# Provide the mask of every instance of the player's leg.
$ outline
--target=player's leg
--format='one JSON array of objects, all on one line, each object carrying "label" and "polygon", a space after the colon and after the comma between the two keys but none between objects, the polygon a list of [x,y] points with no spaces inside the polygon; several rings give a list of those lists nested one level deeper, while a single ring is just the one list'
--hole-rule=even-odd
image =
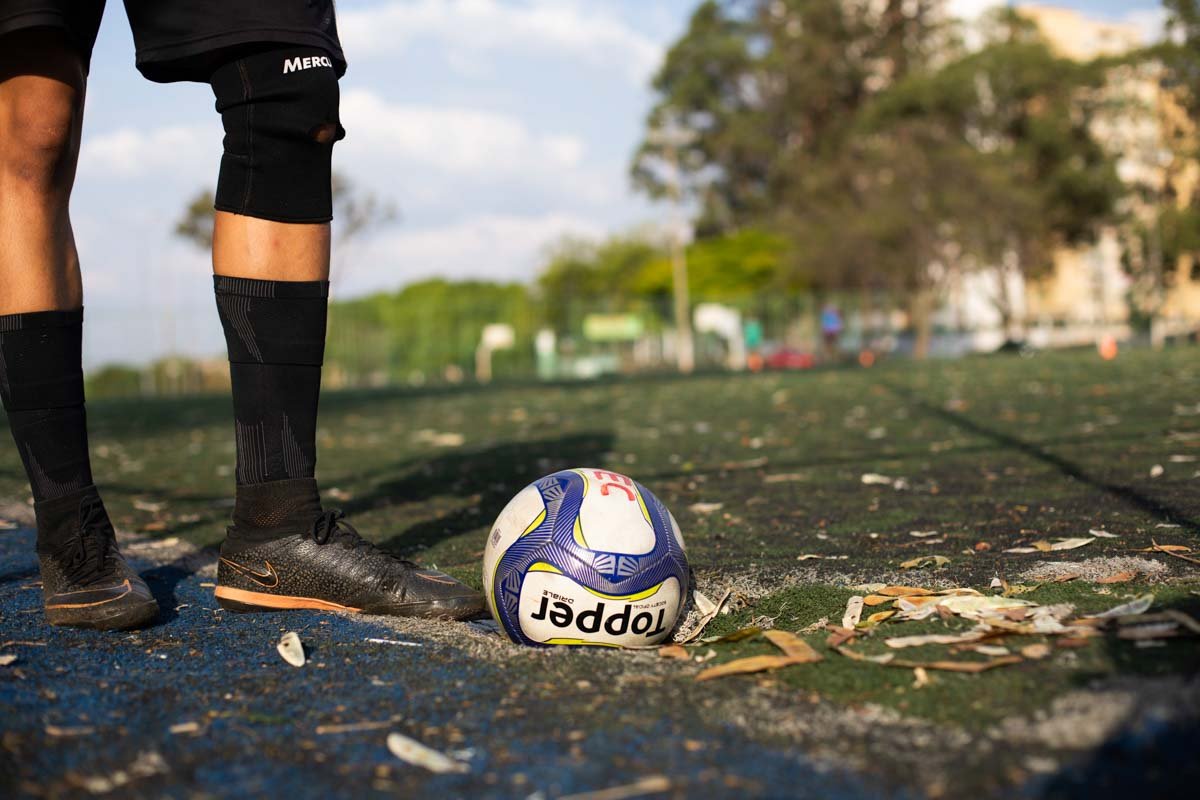
[{"label": "player's leg", "polygon": [[0,388],[0,396],[34,496],[46,613],[51,624],[120,629],[145,623],[157,615],[157,606],[145,583],[127,566],[117,550],[113,530],[93,482],[89,460],[81,362],[82,298],[79,263],[67,209],[79,150],[87,55],[60,27],[36,27],[0,33],[0,242]]},{"label": "player's leg", "polygon": [[316,48],[272,47],[244,54],[214,71],[212,83],[227,135],[218,186],[213,252],[217,303],[225,331],[231,365],[237,456],[234,523],[223,546],[216,593],[223,607],[244,611],[290,608],[347,609],[406,615],[461,617],[476,614],[483,608],[480,595],[440,572],[419,569],[370,546],[335,512],[323,511],[315,480],[317,411],[326,328],[330,242],[332,148],[343,133],[339,122],[337,76],[331,58]]}]

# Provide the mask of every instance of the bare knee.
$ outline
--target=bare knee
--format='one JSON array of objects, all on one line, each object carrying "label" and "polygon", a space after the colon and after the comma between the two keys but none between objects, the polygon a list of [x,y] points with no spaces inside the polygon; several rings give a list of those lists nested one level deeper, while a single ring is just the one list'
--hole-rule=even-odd
[{"label": "bare knee", "polygon": [[0,94],[0,159],[8,175],[38,190],[51,190],[70,187],[78,152],[80,123],[82,114],[82,93],[75,88],[55,80],[40,76],[21,76],[6,81]]}]

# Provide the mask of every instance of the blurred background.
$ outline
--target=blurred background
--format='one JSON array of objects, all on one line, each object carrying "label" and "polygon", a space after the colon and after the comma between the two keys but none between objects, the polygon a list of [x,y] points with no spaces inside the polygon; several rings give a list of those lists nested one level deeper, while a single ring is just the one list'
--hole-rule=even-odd
[{"label": "blurred background", "polygon": [[[1183,346],[1200,332],[1200,203],[1196,121],[1200,111],[1200,0],[1061,0],[1057,6],[945,0],[342,0],[338,18],[351,69],[341,84],[347,139],[335,149],[335,259],[326,384],[333,387],[591,378],[605,374],[705,370],[806,369],[826,364],[1087,346],[1112,359],[1124,347]],[[84,264],[90,397],[222,390],[229,382],[207,256],[221,129],[207,85],[150,85],[134,71],[132,43],[121,13],[106,18],[93,61],[73,218]]]}]

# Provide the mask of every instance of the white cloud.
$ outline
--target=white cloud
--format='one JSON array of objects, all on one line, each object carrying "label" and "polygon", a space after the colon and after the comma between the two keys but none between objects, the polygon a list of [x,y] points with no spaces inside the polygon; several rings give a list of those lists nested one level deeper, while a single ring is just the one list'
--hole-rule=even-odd
[{"label": "white cloud", "polygon": [[368,89],[355,89],[342,98],[342,118],[350,134],[344,147],[350,157],[389,157],[450,173],[471,175],[477,180],[534,172],[548,167],[566,169],[577,167],[586,153],[582,139],[569,135],[536,133],[517,117],[485,110],[390,103]]},{"label": "white cloud", "polygon": [[146,131],[128,127],[93,136],[85,135],[81,151],[80,170],[84,173],[126,178],[137,177],[169,170],[173,176],[181,170],[206,175],[211,183],[216,171],[221,151],[222,132],[219,124],[163,127]]},{"label": "white cloud", "polygon": [[[472,217],[444,225],[414,230],[398,229],[394,232],[378,236],[365,245],[365,257],[355,257],[352,262],[339,267],[340,274],[335,287],[343,297],[384,286],[398,286],[417,280],[435,277],[448,279],[475,278],[524,281],[530,279],[541,265],[548,246],[566,235],[602,236],[605,229],[588,219],[565,213],[549,213],[544,215],[524,216],[486,214]],[[360,268],[358,264],[372,264],[370,271]]]},{"label": "white cloud", "polygon": [[498,0],[396,0],[369,8],[340,11],[339,31],[348,51],[359,57],[381,54],[392,55],[414,41],[429,41],[450,49],[451,64],[476,64],[481,54],[543,51],[579,59],[594,66],[619,70],[630,80],[642,85],[658,66],[663,54],[663,45],[635,29],[597,3],[585,3],[580,0],[524,0],[515,3]]},{"label": "white cloud", "polygon": [[1166,9],[1160,7],[1149,7],[1138,9],[1134,9],[1125,13],[1121,21],[1135,25],[1142,31],[1142,39],[1145,44],[1150,44],[1160,41],[1164,36],[1167,17]]}]

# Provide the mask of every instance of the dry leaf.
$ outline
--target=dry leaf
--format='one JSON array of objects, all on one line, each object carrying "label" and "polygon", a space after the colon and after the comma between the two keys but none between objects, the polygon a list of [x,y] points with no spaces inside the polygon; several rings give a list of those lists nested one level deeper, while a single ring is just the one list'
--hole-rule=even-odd
[{"label": "dry leaf", "polygon": [[850,629],[842,628],[838,626],[831,625],[827,627],[831,632],[831,636],[827,638],[826,645],[832,648],[836,648],[849,641],[853,640],[857,636],[856,631]]},{"label": "dry leaf", "polygon": [[1104,530],[1096,529],[1090,529],[1088,532],[1091,536],[1103,538],[1119,538],[1117,534],[1111,533]]},{"label": "dry leaf", "polygon": [[795,663],[813,663],[823,660],[823,656],[816,652],[809,644],[792,633],[781,630],[769,630],[762,635],[778,648]]},{"label": "dry leaf", "polygon": [[885,586],[874,593],[890,597],[919,596],[937,594],[934,591],[918,587],[896,586]]},{"label": "dry leaf", "polygon": [[704,681],[732,675],[748,674],[781,668],[797,663],[791,656],[781,655],[764,655],[739,659],[706,669],[696,676],[696,681]]},{"label": "dry leaf", "polygon": [[704,637],[697,642],[703,644],[724,643],[728,643],[740,641],[747,639],[762,633],[762,629],[757,626],[748,626],[721,636]]},{"label": "dry leaf", "polygon": [[1099,584],[1116,584],[1128,582],[1136,578],[1139,573],[1135,571],[1122,571],[1099,579],[1095,582]]},{"label": "dry leaf", "polygon": [[1087,545],[1095,541],[1095,538],[1070,538],[1066,539],[1061,539],[1053,543],[1044,540],[1033,543],[1033,547],[1042,552],[1061,551],[1076,549]]},{"label": "dry leaf", "polygon": [[1004,553],[1019,554],[1029,554],[1039,552],[1038,548],[1034,547],[1014,547],[1012,548],[1008,548],[1003,551]]},{"label": "dry leaf", "polygon": [[1018,656],[1007,656],[986,661],[939,661],[924,663],[886,657],[874,656],[868,656],[854,651],[847,647],[836,647],[837,652],[855,660],[880,664],[887,666],[914,669],[919,668],[966,673],[980,673],[998,667],[1021,663],[1023,659]]},{"label": "dry leaf", "polygon": [[1053,652],[1049,645],[1042,643],[1036,643],[1021,648],[1020,653],[1026,658],[1034,660],[1039,660],[1048,657]]},{"label": "dry leaf", "polygon": [[710,514],[720,510],[723,508],[723,503],[708,503],[701,502],[690,505],[688,510],[697,514]]},{"label": "dry leaf", "polygon": [[465,764],[449,757],[413,739],[398,733],[390,733],[386,740],[388,749],[393,755],[409,764],[423,768],[431,772],[442,774],[449,773],[464,773],[469,771],[469,767]]},{"label": "dry leaf", "polygon": [[928,555],[919,557],[903,562],[898,566],[903,569],[917,569],[929,566],[940,567],[950,563],[950,558],[938,555]]},{"label": "dry leaf", "polygon": [[1153,605],[1154,596],[1151,592],[1131,601],[1114,607],[1102,613],[1090,616],[1086,618],[1100,620],[1111,619],[1119,617],[1143,614]]},{"label": "dry leaf", "polygon": [[796,557],[796,561],[816,560],[824,559],[824,556],[817,554],[810,554],[802,554]]},{"label": "dry leaf", "polygon": [[[600,790],[560,796],[558,800],[626,800],[652,795],[666,794],[672,790],[672,784],[668,777],[661,775],[653,775],[644,777],[632,783],[608,788]],[[685,739],[685,747],[691,741]],[[538,792],[533,794],[538,797]]]},{"label": "dry leaf", "polygon": [[864,597],[856,595],[849,598],[842,620],[842,628],[853,628],[859,623],[863,611]]},{"label": "dry leaf", "polygon": [[662,646],[658,651],[659,657],[681,660],[690,660],[690,656],[685,648],[677,644],[673,644]]},{"label": "dry leaf", "polygon": [[934,644],[959,644],[978,641],[987,635],[981,631],[972,631],[961,635],[943,634],[915,635],[890,638],[884,641],[887,646],[896,649]]},{"label": "dry leaf", "polygon": [[895,615],[897,611],[893,609],[874,613],[867,618],[865,625],[872,627],[879,624]]},{"label": "dry leaf", "polygon": [[932,531],[910,531],[909,534],[910,536],[918,538],[927,538],[939,535],[939,531],[934,530]]},{"label": "dry leaf", "polygon": [[929,685],[931,682],[925,667],[916,667],[914,670],[914,679],[913,688],[922,688]]}]

